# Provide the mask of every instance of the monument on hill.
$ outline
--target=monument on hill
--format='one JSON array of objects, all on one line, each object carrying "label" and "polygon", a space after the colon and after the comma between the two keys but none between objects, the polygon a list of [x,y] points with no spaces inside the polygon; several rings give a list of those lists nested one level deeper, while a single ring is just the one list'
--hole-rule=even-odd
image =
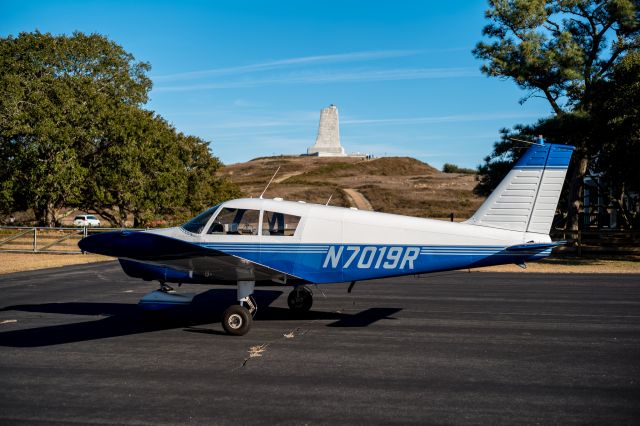
[{"label": "monument on hill", "polygon": [[307,155],[314,156],[347,156],[345,150],[341,145],[340,141],[338,111],[335,104],[321,110],[320,120],[317,137],[315,144],[307,149]]}]

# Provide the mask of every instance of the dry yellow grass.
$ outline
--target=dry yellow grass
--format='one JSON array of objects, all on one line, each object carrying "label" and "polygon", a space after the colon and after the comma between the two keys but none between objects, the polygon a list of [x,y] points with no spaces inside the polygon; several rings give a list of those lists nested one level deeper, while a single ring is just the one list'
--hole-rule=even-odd
[{"label": "dry yellow grass", "polygon": [[488,272],[514,272],[537,273],[609,273],[640,274],[640,260],[634,258],[620,259],[568,258],[551,258],[537,262],[527,263],[527,268],[524,270],[516,265],[501,265],[474,269],[471,271]]},{"label": "dry yellow grass", "polygon": [[14,272],[25,271],[72,265],[114,260],[114,258],[92,254],[54,254],[32,253],[0,253],[0,274],[5,274]]},{"label": "dry yellow grass", "polygon": [[220,171],[220,175],[228,178],[239,186],[246,196],[259,196],[279,166],[280,172],[266,191],[265,198],[281,197],[288,200],[301,200],[324,205],[331,196],[331,205],[345,207],[358,206],[348,192],[355,191],[375,211],[421,217],[444,218],[453,213],[456,219],[468,218],[479,206],[484,199],[472,193],[476,183],[474,175],[441,172],[426,164],[414,159],[405,157],[385,157],[366,161],[360,158],[338,157],[327,158],[286,156],[255,159],[248,162],[226,166]]}]

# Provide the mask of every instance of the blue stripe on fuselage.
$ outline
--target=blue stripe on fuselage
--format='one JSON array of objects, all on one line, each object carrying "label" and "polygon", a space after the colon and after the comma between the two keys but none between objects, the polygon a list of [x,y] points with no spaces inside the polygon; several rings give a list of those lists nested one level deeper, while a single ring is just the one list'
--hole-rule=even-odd
[{"label": "blue stripe on fuselage", "polygon": [[552,252],[550,248],[528,250],[515,252],[506,250],[507,246],[444,246],[333,244],[303,244],[287,243],[283,244],[237,243],[203,243],[203,247],[210,248],[263,265],[282,272],[316,283],[324,283],[365,280],[393,276],[416,274],[499,264],[520,263],[526,260],[537,260],[547,256]]}]

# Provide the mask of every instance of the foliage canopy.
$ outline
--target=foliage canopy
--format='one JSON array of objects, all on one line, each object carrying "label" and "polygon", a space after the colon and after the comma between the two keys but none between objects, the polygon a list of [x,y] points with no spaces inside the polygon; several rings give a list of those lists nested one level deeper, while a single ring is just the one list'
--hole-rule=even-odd
[{"label": "foliage canopy", "polygon": [[553,142],[575,145],[576,150],[569,173],[569,185],[567,199],[568,227],[578,230],[578,219],[581,208],[584,176],[589,172],[607,173],[614,187],[629,189],[629,183],[633,176],[628,168],[621,172],[620,160],[614,157],[637,147],[637,132],[630,123],[637,123],[638,97],[631,95],[638,82],[637,65],[637,53],[640,48],[640,9],[638,0],[490,0],[486,16],[489,22],[482,32],[488,39],[477,44],[473,54],[486,61],[481,70],[487,75],[511,79],[527,93],[522,102],[533,96],[540,96],[548,101],[555,115],[530,126],[517,126],[513,131],[503,130],[502,140],[495,145],[494,151],[479,168],[481,179],[477,191],[484,194],[497,184],[520,154],[520,144],[509,141],[509,137],[531,138],[540,133]]},{"label": "foliage canopy", "polygon": [[181,219],[239,192],[228,182],[215,178],[215,172],[222,165],[211,153],[205,140],[179,133],[162,118],[141,107],[147,102],[152,83],[146,74],[151,67],[148,63],[138,62],[119,45],[98,34],[87,35],[77,32],[70,36],[45,34],[35,32],[0,38],[0,137],[0,210],[6,212],[32,208],[40,225],[58,224],[62,208],[75,207],[99,213],[115,225],[122,226],[128,217],[133,216],[136,225],[145,225],[160,218]]}]

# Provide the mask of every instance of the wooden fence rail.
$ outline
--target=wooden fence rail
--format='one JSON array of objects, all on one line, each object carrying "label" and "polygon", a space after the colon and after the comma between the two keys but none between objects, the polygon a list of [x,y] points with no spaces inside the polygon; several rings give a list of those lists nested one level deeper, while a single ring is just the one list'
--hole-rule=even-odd
[{"label": "wooden fence rail", "polygon": [[14,227],[0,226],[0,252],[30,252],[41,253],[80,254],[82,253],[77,244],[82,238],[95,233],[120,230],[120,228],[94,228],[88,227],[64,228],[42,227]]}]

